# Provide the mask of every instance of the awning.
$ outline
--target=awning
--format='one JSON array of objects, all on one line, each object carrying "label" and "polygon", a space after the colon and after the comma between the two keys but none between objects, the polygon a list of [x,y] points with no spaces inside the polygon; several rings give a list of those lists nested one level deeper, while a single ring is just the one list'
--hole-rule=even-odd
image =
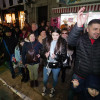
[{"label": "awning", "polygon": [[52,8],[52,12],[55,13],[77,13],[78,11],[81,7],[85,7],[87,9],[85,10],[86,12],[91,11],[89,12],[96,11],[100,11],[100,3],[96,3],[98,4],[93,4],[79,5],[75,6],[63,7],[56,8]]}]

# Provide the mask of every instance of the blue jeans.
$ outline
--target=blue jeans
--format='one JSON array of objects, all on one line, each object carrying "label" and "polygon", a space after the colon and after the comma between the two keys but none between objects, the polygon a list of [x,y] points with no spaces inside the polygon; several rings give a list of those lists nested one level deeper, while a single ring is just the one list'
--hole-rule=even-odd
[{"label": "blue jeans", "polygon": [[80,78],[80,77],[75,74],[73,74],[72,79],[73,81],[73,79],[77,79],[79,83],[79,86],[76,88],[73,87],[73,83],[72,85],[72,89],[76,90],[74,91],[76,92],[80,92],[84,90],[85,84],[85,79]]},{"label": "blue jeans", "polygon": [[12,62],[10,61],[8,61],[8,66],[13,77],[15,74],[15,73]]},{"label": "blue jeans", "polygon": [[[58,75],[60,71],[60,68],[55,68],[57,69],[51,69],[51,70],[53,74],[53,87],[54,89],[56,85],[58,80]],[[46,67],[44,67],[43,72],[43,82],[45,87],[47,87],[48,78],[50,74],[48,76]]]}]

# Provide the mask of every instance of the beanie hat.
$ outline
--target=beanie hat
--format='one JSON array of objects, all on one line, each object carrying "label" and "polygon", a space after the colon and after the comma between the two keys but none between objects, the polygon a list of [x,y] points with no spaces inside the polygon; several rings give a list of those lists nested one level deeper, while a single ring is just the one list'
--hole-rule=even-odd
[{"label": "beanie hat", "polygon": [[88,88],[92,88],[97,90],[100,91],[100,76],[93,75],[89,75],[86,79],[86,87]]}]

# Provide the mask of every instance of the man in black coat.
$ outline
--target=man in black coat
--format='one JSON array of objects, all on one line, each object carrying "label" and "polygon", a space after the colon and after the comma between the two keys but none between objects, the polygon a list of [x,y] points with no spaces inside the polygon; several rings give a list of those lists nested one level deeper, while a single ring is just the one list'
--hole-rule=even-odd
[{"label": "man in black coat", "polygon": [[100,76],[100,19],[95,19],[91,20],[88,24],[87,31],[87,33],[81,34],[83,32],[84,28],[84,24],[86,21],[88,17],[89,13],[87,13],[84,17],[83,14],[84,10],[85,12],[85,7],[82,7],[78,12],[77,21],[76,25],[74,27],[71,31],[68,38],[68,44],[71,45],[76,46],[76,57],[75,62],[74,73],[72,79],[72,85],[73,89],[77,91],[78,92],[82,91],[84,88],[85,79],[88,75],[92,74],[93,75]]},{"label": "man in black coat", "polygon": [[[13,53],[14,54],[15,47],[17,44],[17,39],[16,38],[12,36],[12,32],[11,32],[10,28],[6,27],[5,33],[3,39],[2,43],[0,47],[0,52],[1,50],[2,54],[7,62],[8,62],[9,68],[11,72],[12,76],[12,78],[15,78],[15,74],[14,69],[12,63],[11,59],[12,61],[11,57]],[[6,46],[5,47],[5,45],[6,45]]]},{"label": "man in black coat", "polygon": [[38,29],[38,25],[36,23],[32,23],[32,29],[31,33],[34,33],[36,38],[38,38],[39,34]]}]

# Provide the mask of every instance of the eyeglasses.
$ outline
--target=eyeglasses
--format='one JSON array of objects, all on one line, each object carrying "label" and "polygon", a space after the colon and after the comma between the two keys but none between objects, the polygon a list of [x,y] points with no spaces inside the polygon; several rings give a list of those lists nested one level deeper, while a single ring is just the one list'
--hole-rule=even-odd
[{"label": "eyeglasses", "polygon": [[64,34],[69,34],[67,32],[65,33],[61,33]]}]

